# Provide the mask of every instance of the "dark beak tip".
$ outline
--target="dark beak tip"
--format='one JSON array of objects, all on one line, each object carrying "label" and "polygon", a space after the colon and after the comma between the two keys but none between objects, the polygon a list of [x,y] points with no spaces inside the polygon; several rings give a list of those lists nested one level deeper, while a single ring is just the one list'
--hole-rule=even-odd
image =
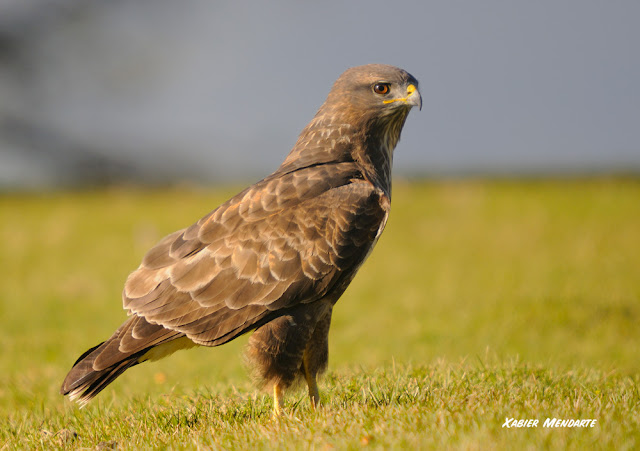
[{"label": "dark beak tip", "polygon": [[422,106],[422,100],[421,96],[418,91],[417,96],[417,98],[415,102],[415,104],[421,112]]}]

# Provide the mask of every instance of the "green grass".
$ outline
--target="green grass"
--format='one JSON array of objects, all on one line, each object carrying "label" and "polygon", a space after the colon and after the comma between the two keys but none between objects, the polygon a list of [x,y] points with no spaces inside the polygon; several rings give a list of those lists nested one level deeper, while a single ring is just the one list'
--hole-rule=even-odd
[{"label": "green grass", "polygon": [[[122,188],[76,192],[0,195],[0,448],[88,448],[115,446],[124,449],[155,448],[365,448],[573,448],[636,449],[640,444],[640,179],[590,179],[574,180],[395,182],[391,217],[379,245],[335,308],[331,333],[329,373],[320,383],[326,406],[313,412],[302,389],[286,397],[286,417],[271,419],[271,398],[253,389],[240,358],[246,337],[219,348],[190,350],[128,371],[85,409],[79,410],[58,394],[59,385],[76,356],[108,336],[126,317],[120,302],[121,285],[147,249],[166,233],[189,225],[235,192],[232,188],[206,190],[185,187],[153,190]],[[595,428],[542,428],[545,418],[598,419]],[[505,417],[541,420],[538,428],[502,428]]]}]

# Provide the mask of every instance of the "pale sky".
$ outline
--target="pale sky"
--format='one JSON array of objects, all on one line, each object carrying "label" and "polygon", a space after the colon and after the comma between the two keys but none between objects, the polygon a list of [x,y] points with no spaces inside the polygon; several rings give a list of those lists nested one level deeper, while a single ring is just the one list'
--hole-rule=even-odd
[{"label": "pale sky", "polygon": [[424,109],[411,112],[395,155],[396,174],[438,174],[608,171],[617,169],[640,172],[640,1],[562,1],[416,1],[230,2],[155,0],[134,2],[96,2],[62,20],[55,20],[24,49],[30,78],[26,83],[17,70],[0,89],[11,113],[31,117],[50,130],[159,172],[216,181],[238,176],[251,179],[269,174],[280,164],[301,130],[322,103],[335,78],[347,67],[374,62],[398,65],[419,79]]}]

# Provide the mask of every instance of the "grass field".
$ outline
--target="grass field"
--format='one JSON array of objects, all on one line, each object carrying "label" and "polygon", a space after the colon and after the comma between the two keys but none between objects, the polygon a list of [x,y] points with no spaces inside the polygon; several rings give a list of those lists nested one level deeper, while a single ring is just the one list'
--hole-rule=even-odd
[{"label": "grass field", "polygon": [[[392,448],[536,449],[541,448],[600,449],[634,449],[640,446],[640,179],[600,179],[574,180],[395,182],[392,215],[379,245],[335,308],[331,333],[329,371],[320,384],[325,407],[313,412],[302,389],[286,398],[287,416],[271,419],[271,398],[253,389],[240,358],[246,337],[219,348],[186,350],[158,363],[140,365],[126,373],[82,411],[58,394],[61,381],[77,356],[112,333],[126,317],[119,300],[123,282],[148,248],[167,233],[191,224],[237,190],[233,188],[215,189],[178,188],[158,189],[116,188],[78,192],[0,195],[0,449],[119,448],[331,449]],[[598,420],[593,428],[543,428],[546,418]],[[538,428],[502,428],[506,418],[539,419]]]}]

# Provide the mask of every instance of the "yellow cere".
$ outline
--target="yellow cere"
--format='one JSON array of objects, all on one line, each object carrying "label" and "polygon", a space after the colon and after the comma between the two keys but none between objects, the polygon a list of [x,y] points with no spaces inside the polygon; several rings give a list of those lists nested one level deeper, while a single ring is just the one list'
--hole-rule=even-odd
[{"label": "yellow cere", "polygon": [[416,90],[416,87],[412,84],[411,84],[407,86],[407,96],[403,98],[399,98],[393,99],[385,100],[382,102],[386,104],[398,101],[404,101],[406,102],[409,96],[413,94]]}]

